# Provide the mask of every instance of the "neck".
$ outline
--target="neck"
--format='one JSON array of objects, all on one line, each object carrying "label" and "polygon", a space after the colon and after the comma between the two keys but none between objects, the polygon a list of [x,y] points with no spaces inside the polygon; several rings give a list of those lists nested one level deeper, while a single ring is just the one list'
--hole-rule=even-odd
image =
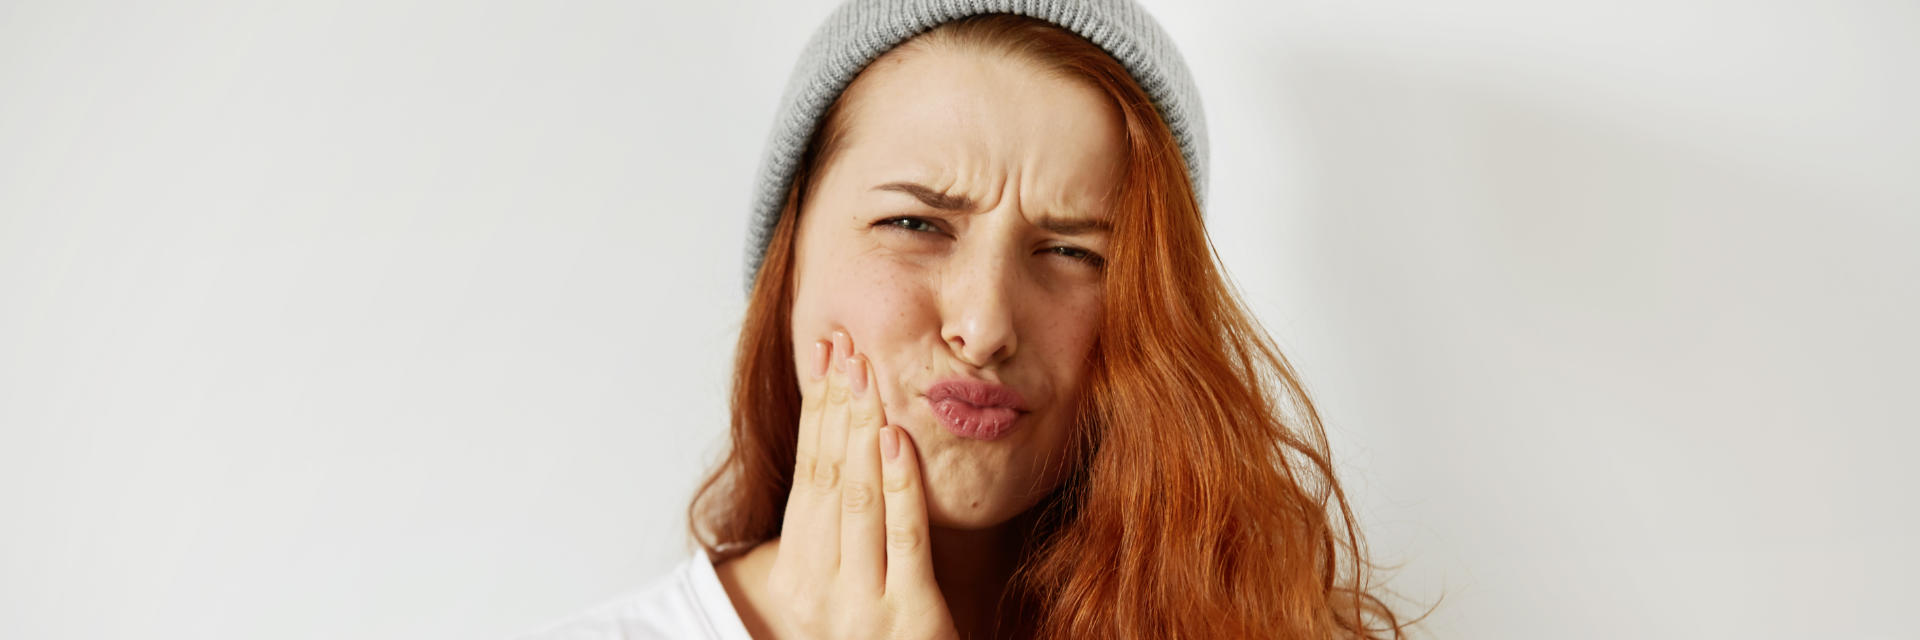
[{"label": "neck", "polygon": [[1021,637],[1029,634],[1016,603],[1001,603],[1010,589],[1010,581],[1019,564],[1025,537],[1032,523],[1030,514],[1023,515],[989,529],[971,530],[930,527],[930,539],[935,578],[961,637],[972,639]]}]

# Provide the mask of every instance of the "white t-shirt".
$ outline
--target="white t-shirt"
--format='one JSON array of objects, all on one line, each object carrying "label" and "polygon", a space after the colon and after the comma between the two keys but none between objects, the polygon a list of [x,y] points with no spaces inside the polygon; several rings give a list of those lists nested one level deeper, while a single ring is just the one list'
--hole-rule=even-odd
[{"label": "white t-shirt", "polygon": [[518,640],[751,640],[704,549],[697,549],[692,556],[646,586],[522,636]]}]

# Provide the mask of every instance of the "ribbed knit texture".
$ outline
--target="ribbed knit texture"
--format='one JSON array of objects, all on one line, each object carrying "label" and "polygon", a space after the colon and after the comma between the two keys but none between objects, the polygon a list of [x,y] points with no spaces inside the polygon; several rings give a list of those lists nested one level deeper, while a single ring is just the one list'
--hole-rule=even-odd
[{"label": "ribbed knit texture", "polygon": [[942,23],[978,14],[1009,13],[1045,20],[1087,38],[1121,63],[1150,97],[1181,148],[1196,198],[1204,202],[1206,187],[1207,142],[1205,122],[1199,95],[1185,62],[1166,33],[1148,13],[1131,0],[849,0],[838,7],[813,34],[797,62],[784,93],[761,162],[750,214],[745,283],[750,291],[806,145],[830,105],[865,66],[891,48]]}]

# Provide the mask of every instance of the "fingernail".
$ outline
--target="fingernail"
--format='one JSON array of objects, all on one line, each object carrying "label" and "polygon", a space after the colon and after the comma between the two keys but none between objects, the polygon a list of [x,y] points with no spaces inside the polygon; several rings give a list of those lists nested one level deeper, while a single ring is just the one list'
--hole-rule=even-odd
[{"label": "fingernail", "polygon": [[869,383],[867,369],[859,357],[847,357],[845,361],[846,370],[851,389],[856,397],[863,397]]},{"label": "fingernail", "polygon": [[897,459],[900,447],[899,437],[896,431],[897,427],[887,426],[882,429],[880,433],[880,443],[884,459],[889,461]]},{"label": "fingernail", "polygon": [[813,370],[816,375],[816,378],[825,376],[829,365],[829,360],[832,344],[825,340],[817,340],[815,344],[815,356],[813,364]]},{"label": "fingernail", "polygon": [[835,369],[840,371],[840,359],[851,356],[850,337],[846,332],[840,330],[836,330],[831,334],[833,355],[835,362]]}]

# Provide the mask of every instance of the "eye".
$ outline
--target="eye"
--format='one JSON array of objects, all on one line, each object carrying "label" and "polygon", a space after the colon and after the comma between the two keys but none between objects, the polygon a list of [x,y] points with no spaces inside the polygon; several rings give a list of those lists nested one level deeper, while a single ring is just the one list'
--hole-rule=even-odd
[{"label": "eye", "polygon": [[901,216],[880,220],[872,226],[883,226],[904,231],[924,233],[940,233],[941,229],[930,221],[923,218],[908,216]]},{"label": "eye", "polygon": [[1070,259],[1082,262],[1097,269],[1104,266],[1104,258],[1098,254],[1082,248],[1067,246],[1056,246],[1043,250]]}]

